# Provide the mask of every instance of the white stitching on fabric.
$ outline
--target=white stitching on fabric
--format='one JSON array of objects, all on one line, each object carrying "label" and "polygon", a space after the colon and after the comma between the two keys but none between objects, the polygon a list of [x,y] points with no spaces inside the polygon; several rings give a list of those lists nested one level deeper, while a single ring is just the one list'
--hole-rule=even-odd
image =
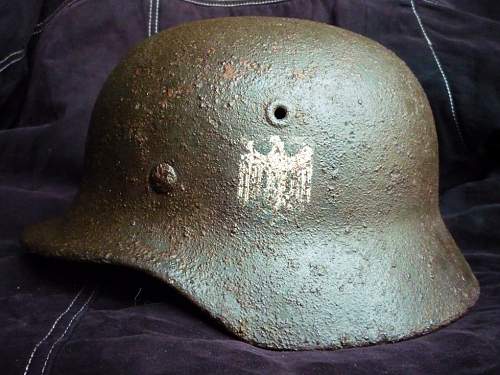
[{"label": "white stitching on fabric", "polygon": [[159,29],[159,14],[160,0],[157,0],[156,3],[155,21],[155,33],[158,33]]},{"label": "white stitching on fabric", "polygon": [[58,8],[52,13],[48,16],[42,21],[35,25],[34,31],[31,35],[36,35],[42,32],[46,25],[48,23],[56,16],[62,11],[66,8],[82,0],[66,0],[58,6]]},{"label": "white stitching on fabric", "polygon": [[16,55],[22,54],[25,51],[23,50],[19,50],[14,52],[13,52],[8,55],[0,61],[0,65],[6,61],[10,58]]},{"label": "white stitching on fabric", "polygon": [[11,61],[7,64],[4,67],[0,68],[0,73],[7,69],[7,68],[15,63],[16,63],[20,61],[24,58],[25,55],[23,53],[21,56],[16,59],[15,59]]},{"label": "white stitching on fabric", "polygon": [[153,0],[149,0],[149,10],[148,23],[148,27],[147,36],[150,37],[151,37],[152,31],[152,14]]},{"label": "white stitching on fabric", "polygon": [[432,5],[439,6],[442,4],[437,3],[439,2],[435,0],[422,0],[423,2],[431,4]]},{"label": "white stitching on fabric", "polygon": [[142,291],[142,287],[140,287],[137,293],[134,298],[134,307],[137,303],[138,298]]},{"label": "white stitching on fabric", "polygon": [[251,1],[242,1],[231,3],[228,2],[220,3],[213,1],[205,0],[207,1],[201,0],[181,0],[183,1],[197,5],[203,6],[224,7],[250,6],[253,5],[261,5],[277,3],[288,1],[291,0],[267,0],[257,1],[259,0]]},{"label": "white stitching on fabric", "polygon": [[67,307],[56,319],[50,329],[44,337],[36,344],[31,353],[26,365],[23,375],[27,375],[30,366],[36,352],[41,345],[46,341],[53,331],[62,317],[70,310],[78,298],[81,294],[85,287],[82,287]]},{"label": "white stitching on fabric", "polygon": [[461,130],[459,124],[458,119],[456,113],[454,101],[451,89],[446,75],[439,59],[431,41],[426,31],[420,16],[417,11],[414,0],[410,0],[411,7],[414,14],[417,20],[418,24],[431,52],[439,70],[444,82],[449,101],[451,111],[456,130],[459,136],[461,142],[465,147],[465,141]]},{"label": "white stitching on fabric", "polygon": [[94,288],[92,292],[86,301],[80,308],[73,316],[69,322],[67,326],[63,332],[54,343],[53,343],[48,352],[41,371],[41,375],[45,374],[46,367],[50,358],[51,355],[55,347],[66,335],[73,323],[76,318],[80,316],[83,311],[88,305],[92,299],[96,291]]},{"label": "white stitching on fabric", "polygon": [[56,10],[49,15],[44,19],[36,24],[35,27],[36,28],[42,28],[46,22],[50,21],[50,20],[55,14],[58,10],[66,6],[69,1],[72,1],[70,0],[66,0],[58,6]]}]

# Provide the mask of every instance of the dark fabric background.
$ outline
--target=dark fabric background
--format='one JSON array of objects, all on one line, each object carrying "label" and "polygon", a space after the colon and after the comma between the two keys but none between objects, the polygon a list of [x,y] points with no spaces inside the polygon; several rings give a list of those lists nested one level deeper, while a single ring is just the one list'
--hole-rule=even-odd
[{"label": "dark fabric background", "polygon": [[[0,374],[374,374],[500,374],[500,2],[492,0],[416,0],[414,6],[445,72],[453,100],[454,117],[445,82],[409,0],[292,0],[260,5],[208,6],[185,0],[43,0],[0,1]],[[105,78],[129,48],[156,31],[190,20],[235,15],[269,15],[305,18],[338,25],[375,39],[397,53],[415,72],[431,101],[440,141],[442,210],[445,220],[481,283],[481,298],[466,317],[432,334],[399,343],[336,351],[284,352],[263,350],[235,339],[169,287],[138,272],[120,268],[73,263],[27,255],[18,240],[23,226],[60,213],[68,206],[77,191],[84,151],[84,142],[93,104]]]}]

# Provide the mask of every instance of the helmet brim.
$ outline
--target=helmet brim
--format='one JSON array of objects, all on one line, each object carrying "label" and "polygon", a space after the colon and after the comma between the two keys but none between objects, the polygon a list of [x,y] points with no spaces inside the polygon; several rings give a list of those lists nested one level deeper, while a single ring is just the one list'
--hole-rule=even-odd
[{"label": "helmet brim", "polygon": [[400,222],[381,231],[373,228],[358,228],[351,232],[317,231],[309,234],[307,242],[299,231],[285,236],[276,236],[276,241],[266,247],[259,247],[259,235],[268,236],[264,227],[251,236],[236,235],[230,230],[216,228],[201,235],[186,233],[179,237],[169,235],[157,227],[134,221],[124,213],[99,215],[95,213],[91,217],[69,216],[34,225],[26,230],[23,241],[31,251],[41,254],[102,263],[120,264],[143,270],[173,286],[239,337],[258,346],[275,349],[332,349],[398,341],[430,332],[459,318],[475,303],[479,295],[478,283],[439,216],[425,225],[415,222]]}]

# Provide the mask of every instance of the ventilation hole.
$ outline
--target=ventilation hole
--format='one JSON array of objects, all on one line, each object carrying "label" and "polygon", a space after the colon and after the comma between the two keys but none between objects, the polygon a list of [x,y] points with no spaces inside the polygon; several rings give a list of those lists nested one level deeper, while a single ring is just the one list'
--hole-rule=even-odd
[{"label": "ventilation hole", "polygon": [[281,120],[283,120],[287,115],[287,109],[283,106],[277,106],[274,111],[274,115],[276,119]]}]

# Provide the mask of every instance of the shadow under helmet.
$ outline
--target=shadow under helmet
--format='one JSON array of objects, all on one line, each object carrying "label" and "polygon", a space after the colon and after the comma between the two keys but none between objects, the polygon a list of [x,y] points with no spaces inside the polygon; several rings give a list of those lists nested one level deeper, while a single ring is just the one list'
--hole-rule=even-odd
[{"label": "shadow under helmet", "polygon": [[66,258],[121,264],[141,269],[172,285],[243,340],[263,347],[279,349],[332,349],[400,340],[429,332],[460,317],[477,301],[479,285],[440,217],[438,202],[438,161],[436,135],[431,110],[424,93],[411,71],[395,54],[367,38],[333,26],[296,19],[246,17],[205,20],[182,25],[153,36],[134,48],[111,74],[97,100],[88,137],[82,190],[72,208],[62,217],[29,227],[23,241],[33,252]]}]

